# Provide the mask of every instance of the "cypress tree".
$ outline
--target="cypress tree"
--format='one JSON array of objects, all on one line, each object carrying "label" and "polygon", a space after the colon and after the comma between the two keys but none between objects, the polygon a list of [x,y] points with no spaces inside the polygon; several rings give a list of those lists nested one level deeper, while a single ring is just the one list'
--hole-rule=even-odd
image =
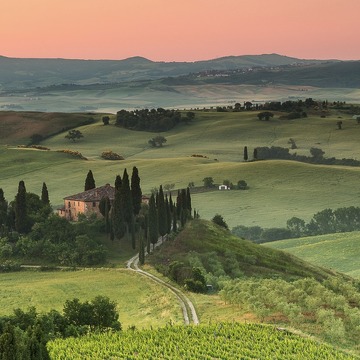
[{"label": "cypress tree", "polygon": [[132,216],[131,227],[131,234],[132,248],[134,249],[136,248],[136,244],[135,227],[135,220],[134,216]]},{"label": "cypress tree", "polygon": [[122,185],[122,181],[120,175],[117,175],[115,181],[115,189],[116,191],[120,191]]},{"label": "cypress tree", "polygon": [[131,222],[132,222],[133,212],[132,197],[130,188],[129,179],[126,168],[125,167],[122,179],[122,184],[120,190],[122,205],[124,212],[124,217],[125,221],[129,228],[130,228]]},{"label": "cypress tree", "polygon": [[173,204],[171,192],[170,193],[169,199],[170,211],[173,212],[174,210],[174,204]]},{"label": "cypress tree", "polygon": [[175,232],[177,232],[177,213],[175,208],[173,212],[173,217],[172,230]]},{"label": "cypress tree", "polygon": [[155,202],[155,198],[154,194],[152,194],[149,201],[149,215],[148,219],[149,235],[149,240],[152,245],[153,243],[153,249],[158,240],[158,235],[159,231],[158,230],[158,219],[156,207]]},{"label": "cypress tree", "polygon": [[43,182],[41,197],[41,200],[44,205],[50,205],[48,190],[45,182]]},{"label": "cypress tree", "polygon": [[140,180],[137,167],[134,166],[133,168],[131,180],[131,191],[132,197],[133,209],[134,215],[138,215],[140,211],[141,207],[142,199],[142,193],[140,185]]},{"label": "cypress tree", "polygon": [[166,218],[167,224],[166,228],[166,232],[169,234],[171,232],[172,222],[172,215],[171,213],[169,201],[167,195],[165,197]]},{"label": "cypress tree", "polygon": [[140,236],[140,240],[139,257],[139,261],[141,265],[144,265],[145,261],[145,253],[144,240],[143,236]]},{"label": "cypress tree", "polygon": [[87,176],[85,180],[85,191],[92,189],[94,189],[96,187],[95,182],[92,171],[90,170],[89,169]]},{"label": "cypress tree", "polygon": [[14,326],[9,323],[6,323],[4,327],[3,331],[0,337],[0,359],[3,360],[16,360],[20,354],[18,354],[18,349],[17,340],[16,338]]},{"label": "cypress tree", "polygon": [[248,150],[246,145],[244,148],[244,153],[243,158],[244,156],[244,161],[248,161]]},{"label": "cypress tree", "polygon": [[162,185],[160,185],[158,196],[157,211],[158,216],[158,220],[159,234],[163,237],[167,232],[167,214],[165,204],[164,194],[163,192]]},{"label": "cypress tree", "polygon": [[149,255],[151,250],[150,248],[149,231],[149,225],[148,216],[146,213],[144,221],[144,237],[146,245],[147,252]]},{"label": "cypress tree", "polygon": [[253,153],[253,159],[256,160],[257,160],[257,148],[254,148]]},{"label": "cypress tree", "polygon": [[186,199],[187,211],[188,209],[190,216],[191,214],[192,209],[191,198],[190,189],[191,188],[187,187],[186,192]]},{"label": "cypress tree", "polygon": [[24,181],[20,180],[18,187],[18,192],[15,198],[15,228],[17,232],[21,233],[25,233],[29,230],[28,227],[28,218],[27,214],[26,197],[26,189]]},{"label": "cypress tree", "polygon": [[0,226],[6,224],[7,222],[7,214],[8,204],[4,196],[4,193],[2,188],[0,188]]},{"label": "cypress tree", "polygon": [[112,208],[111,217],[112,231],[113,232],[109,234],[112,235],[112,233],[115,238],[120,239],[124,236],[126,227],[125,225],[124,214],[122,204],[120,191],[115,191],[115,197],[114,202]]}]

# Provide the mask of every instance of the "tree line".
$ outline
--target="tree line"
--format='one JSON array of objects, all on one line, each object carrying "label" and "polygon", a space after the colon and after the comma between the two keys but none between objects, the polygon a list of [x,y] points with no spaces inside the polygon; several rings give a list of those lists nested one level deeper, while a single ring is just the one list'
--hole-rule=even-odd
[{"label": "tree line", "polygon": [[93,332],[101,332],[111,330],[121,330],[121,325],[116,308],[117,304],[104,296],[97,296],[93,300],[82,302],[76,298],[66,301],[63,307],[63,314],[54,309],[45,314],[38,313],[35,307],[30,307],[27,312],[18,308],[14,310],[12,315],[4,316],[0,317],[0,360],[49,360],[50,358],[46,346],[47,342],[56,338],[60,338],[75,337]]},{"label": "tree line", "polygon": [[[27,191],[24,181],[20,181],[15,199],[9,203],[5,198],[3,190],[0,188],[0,260],[23,259],[32,259],[45,260],[57,264],[72,266],[83,266],[100,264],[106,262],[107,256],[107,250],[99,239],[101,234],[107,234],[111,240],[118,240],[125,239],[134,249],[138,248],[140,253],[140,261],[144,263],[145,247],[150,254],[150,246],[158,241],[159,236],[163,237],[167,234],[178,231],[192,216],[190,188],[178,190],[176,199],[172,200],[172,194],[164,194],[163,187],[151,195],[148,205],[142,203],[142,193],[138,169],[134,166],[130,180],[125,167],[122,177],[117,175],[114,182],[115,192],[114,200],[104,196],[99,203],[99,210],[103,217],[99,218],[95,215],[79,214],[78,221],[73,223],[53,213],[49,199],[49,195],[45,182],[43,185],[41,198],[37,195]],[[84,191],[96,188],[95,179],[90,169],[85,180]],[[12,267],[3,263],[0,270],[6,271]],[[198,216],[195,211],[193,216]]]},{"label": "tree line", "polygon": [[278,159],[291,160],[315,164],[335,165],[352,166],[360,166],[360,161],[358,160],[345,158],[341,159],[337,159],[333,157],[329,158],[324,157],[325,152],[322,149],[313,147],[310,150],[310,156],[294,154],[290,153],[288,148],[273,146],[271,147],[257,147],[256,149],[257,151],[256,158],[260,160],[273,159]]},{"label": "tree line", "polygon": [[248,227],[241,225],[237,226],[232,229],[232,233],[240,237],[259,243],[269,242],[278,240],[303,237],[345,232],[360,231],[360,207],[350,206],[352,207],[344,207],[333,210],[329,208],[316,213],[313,216],[307,224],[304,220],[297,217],[293,217],[287,220],[286,224],[286,228],[268,228],[264,229],[259,226],[254,226]]},{"label": "tree line", "polygon": [[171,110],[160,108],[155,109],[145,109],[128,111],[123,109],[117,112],[115,125],[134,130],[156,132],[168,131],[177,125],[182,122],[186,124],[192,122],[196,113],[189,111],[183,117],[180,111],[172,109]]}]

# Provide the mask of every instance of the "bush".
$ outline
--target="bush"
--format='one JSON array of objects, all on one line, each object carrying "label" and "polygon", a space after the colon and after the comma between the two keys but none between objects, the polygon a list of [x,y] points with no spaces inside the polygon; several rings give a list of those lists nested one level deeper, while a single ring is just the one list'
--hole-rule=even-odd
[{"label": "bush", "polygon": [[106,160],[124,160],[126,159],[122,156],[110,150],[108,151],[104,151],[101,155],[102,158]]}]

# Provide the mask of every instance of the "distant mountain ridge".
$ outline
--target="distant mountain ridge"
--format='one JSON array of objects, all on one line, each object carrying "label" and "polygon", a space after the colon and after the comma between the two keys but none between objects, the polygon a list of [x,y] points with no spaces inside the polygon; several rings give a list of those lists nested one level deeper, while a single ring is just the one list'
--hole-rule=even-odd
[{"label": "distant mountain ridge", "polygon": [[244,68],[282,66],[296,64],[316,64],[324,61],[318,60],[307,60],[294,58],[276,54],[229,56],[210,60],[191,62],[156,62],[139,56],[120,60],[94,60],[60,59],[14,58],[0,56],[0,90],[25,89],[61,84],[72,84],[83,85],[99,83],[112,83],[142,80],[152,80],[167,77],[175,77],[204,71],[217,70],[221,71]]}]

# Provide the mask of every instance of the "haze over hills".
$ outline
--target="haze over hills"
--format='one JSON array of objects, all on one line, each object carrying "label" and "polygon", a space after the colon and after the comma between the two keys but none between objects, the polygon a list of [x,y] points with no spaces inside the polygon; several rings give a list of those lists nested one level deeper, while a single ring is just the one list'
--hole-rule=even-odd
[{"label": "haze over hills", "polygon": [[81,85],[99,83],[113,83],[127,81],[156,79],[166,77],[172,77],[210,70],[226,70],[256,67],[263,67],[280,66],[296,64],[315,64],[323,61],[315,60],[305,60],[274,54],[259,55],[229,56],[211,60],[192,62],[156,62],[140,57],[134,57],[122,60],[84,60],[62,59],[33,59],[0,57],[0,82],[2,89],[22,89],[40,87],[57,84],[76,84]]},{"label": "haze over hills", "polygon": [[204,107],[233,105],[237,102],[253,101],[260,102],[310,98],[356,103],[360,95],[360,61],[316,60],[305,60],[274,54],[231,56],[206,61],[188,62],[156,62],[140,57],[134,57],[122,60],[27,59],[0,57],[0,109],[7,110],[52,112],[75,112],[90,111],[115,113],[121,109],[152,108],[200,108]]}]

